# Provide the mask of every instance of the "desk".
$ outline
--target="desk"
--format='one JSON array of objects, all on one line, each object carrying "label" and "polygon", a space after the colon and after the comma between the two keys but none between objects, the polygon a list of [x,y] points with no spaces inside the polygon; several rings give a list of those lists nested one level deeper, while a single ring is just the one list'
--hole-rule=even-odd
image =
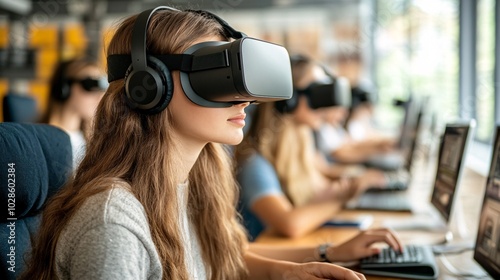
[{"label": "desk", "polygon": [[[353,215],[370,214],[375,218],[372,227],[381,227],[386,220],[411,219],[423,215],[429,210],[431,197],[435,175],[436,165],[421,160],[415,167],[411,184],[407,191],[415,207],[414,213],[375,212],[348,210],[342,210],[337,216],[348,217]],[[478,220],[486,182],[486,178],[475,172],[465,167],[460,188],[458,194],[457,205],[458,213],[463,213],[462,219],[468,231],[464,239],[471,241],[475,241],[475,237],[477,233]],[[291,239],[281,237],[269,231],[264,232],[254,241],[261,244],[268,244],[284,246],[295,246],[316,245],[327,242],[337,243],[341,243],[351,238],[357,234],[360,230],[353,228],[342,228],[322,227],[311,233],[299,238]],[[404,243],[421,244],[434,244],[440,241],[444,236],[443,232],[434,232],[412,229],[414,230],[396,230]],[[440,274],[439,279],[456,279],[444,266],[437,257],[437,263],[440,270]],[[465,255],[461,258],[463,265],[454,261],[454,265],[460,267],[467,267],[475,265],[472,258],[472,252],[468,252],[467,258]],[[366,275],[368,279],[395,279],[393,278],[377,277]]]}]

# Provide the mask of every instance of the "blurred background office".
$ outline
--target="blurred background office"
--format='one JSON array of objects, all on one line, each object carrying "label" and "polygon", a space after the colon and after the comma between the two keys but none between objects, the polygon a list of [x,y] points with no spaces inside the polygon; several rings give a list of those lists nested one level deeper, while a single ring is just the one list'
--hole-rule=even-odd
[{"label": "blurred background office", "polygon": [[[335,75],[347,77],[353,87],[360,86],[376,95],[374,120],[378,128],[389,133],[397,131],[404,117],[404,110],[394,105],[394,99],[407,100],[412,96],[426,101],[427,123],[438,131],[450,120],[476,118],[478,126],[472,153],[477,159],[472,166],[486,173],[489,149],[487,144],[492,140],[495,122],[500,122],[498,85],[500,81],[499,60],[500,5],[494,0],[258,0],[163,1],[155,0],[142,1],[110,0],[0,0],[0,101],[8,94],[28,100],[22,108],[32,114],[25,121],[33,120],[46,113],[50,78],[58,62],[83,56],[92,57],[105,66],[104,48],[114,30],[114,24],[123,17],[151,7],[168,4],[181,8],[199,8],[214,11],[238,29],[246,31],[248,35],[284,45],[291,53],[305,53],[329,67]],[[4,102],[4,108],[0,108],[0,121],[9,121],[17,116]]]}]

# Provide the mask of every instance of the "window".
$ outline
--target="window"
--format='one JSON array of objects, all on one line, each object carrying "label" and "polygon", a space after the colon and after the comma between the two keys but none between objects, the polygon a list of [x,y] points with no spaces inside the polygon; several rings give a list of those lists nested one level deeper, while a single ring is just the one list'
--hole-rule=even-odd
[{"label": "window", "polygon": [[458,70],[459,66],[458,41],[458,1],[448,0],[427,0],[401,1],[379,0],[378,5],[376,43],[377,64],[376,71],[376,76],[381,106],[378,117],[380,123],[397,123],[396,118],[401,117],[402,112],[393,106],[391,101],[395,98],[406,99],[411,95],[422,98],[427,97],[434,110],[439,110],[439,117],[442,122],[458,117]]},{"label": "window", "polygon": [[[477,121],[476,139],[482,142],[488,142],[492,139],[493,135],[495,121],[494,118],[494,87],[495,41],[495,0],[481,0],[477,2],[477,38],[476,42],[477,54],[476,67],[477,75],[475,99],[475,117]],[[466,103],[464,110],[469,110]]]}]

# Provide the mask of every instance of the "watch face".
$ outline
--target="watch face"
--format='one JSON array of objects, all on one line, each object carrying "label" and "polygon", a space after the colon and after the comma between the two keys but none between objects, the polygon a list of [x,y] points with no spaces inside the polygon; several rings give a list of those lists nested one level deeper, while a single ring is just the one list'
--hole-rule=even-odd
[{"label": "watch face", "polygon": [[318,253],[320,260],[324,262],[325,261],[330,262],[327,257],[327,249],[332,245],[328,243],[325,244],[323,244],[318,247]]}]

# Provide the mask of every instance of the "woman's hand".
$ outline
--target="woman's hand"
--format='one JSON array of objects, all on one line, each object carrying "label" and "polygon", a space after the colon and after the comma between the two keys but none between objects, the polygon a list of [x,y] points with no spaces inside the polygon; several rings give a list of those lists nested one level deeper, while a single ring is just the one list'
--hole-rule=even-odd
[{"label": "woman's hand", "polygon": [[357,186],[357,191],[356,195],[358,195],[362,193],[368,189],[374,187],[379,188],[383,188],[387,185],[387,181],[383,172],[379,170],[373,169],[366,169],[365,172],[358,177],[354,179],[354,184],[358,185]]},{"label": "woman's hand", "polygon": [[318,262],[300,264],[289,262],[280,262],[275,274],[273,275],[272,279],[287,280],[313,280],[328,279],[351,280],[362,280],[366,279],[363,275],[346,268],[328,263],[316,263]]},{"label": "woman's hand", "polygon": [[345,202],[355,196],[358,192],[358,187],[351,179],[347,178],[343,178],[331,181],[329,187],[326,192],[324,197],[338,201]]},{"label": "woman's hand", "polygon": [[395,233],[388,229],[372,229],[363,231],[356,236],[346,242],[334,247],[333,246],[327,249],[327,259],[331,261],[352,261],[357,260],[377,254],[381,251],[379,248],[372,247],[373,244],[379,242],[384,242],[397,251],[401,251],[403,247],[402,243]]}]

